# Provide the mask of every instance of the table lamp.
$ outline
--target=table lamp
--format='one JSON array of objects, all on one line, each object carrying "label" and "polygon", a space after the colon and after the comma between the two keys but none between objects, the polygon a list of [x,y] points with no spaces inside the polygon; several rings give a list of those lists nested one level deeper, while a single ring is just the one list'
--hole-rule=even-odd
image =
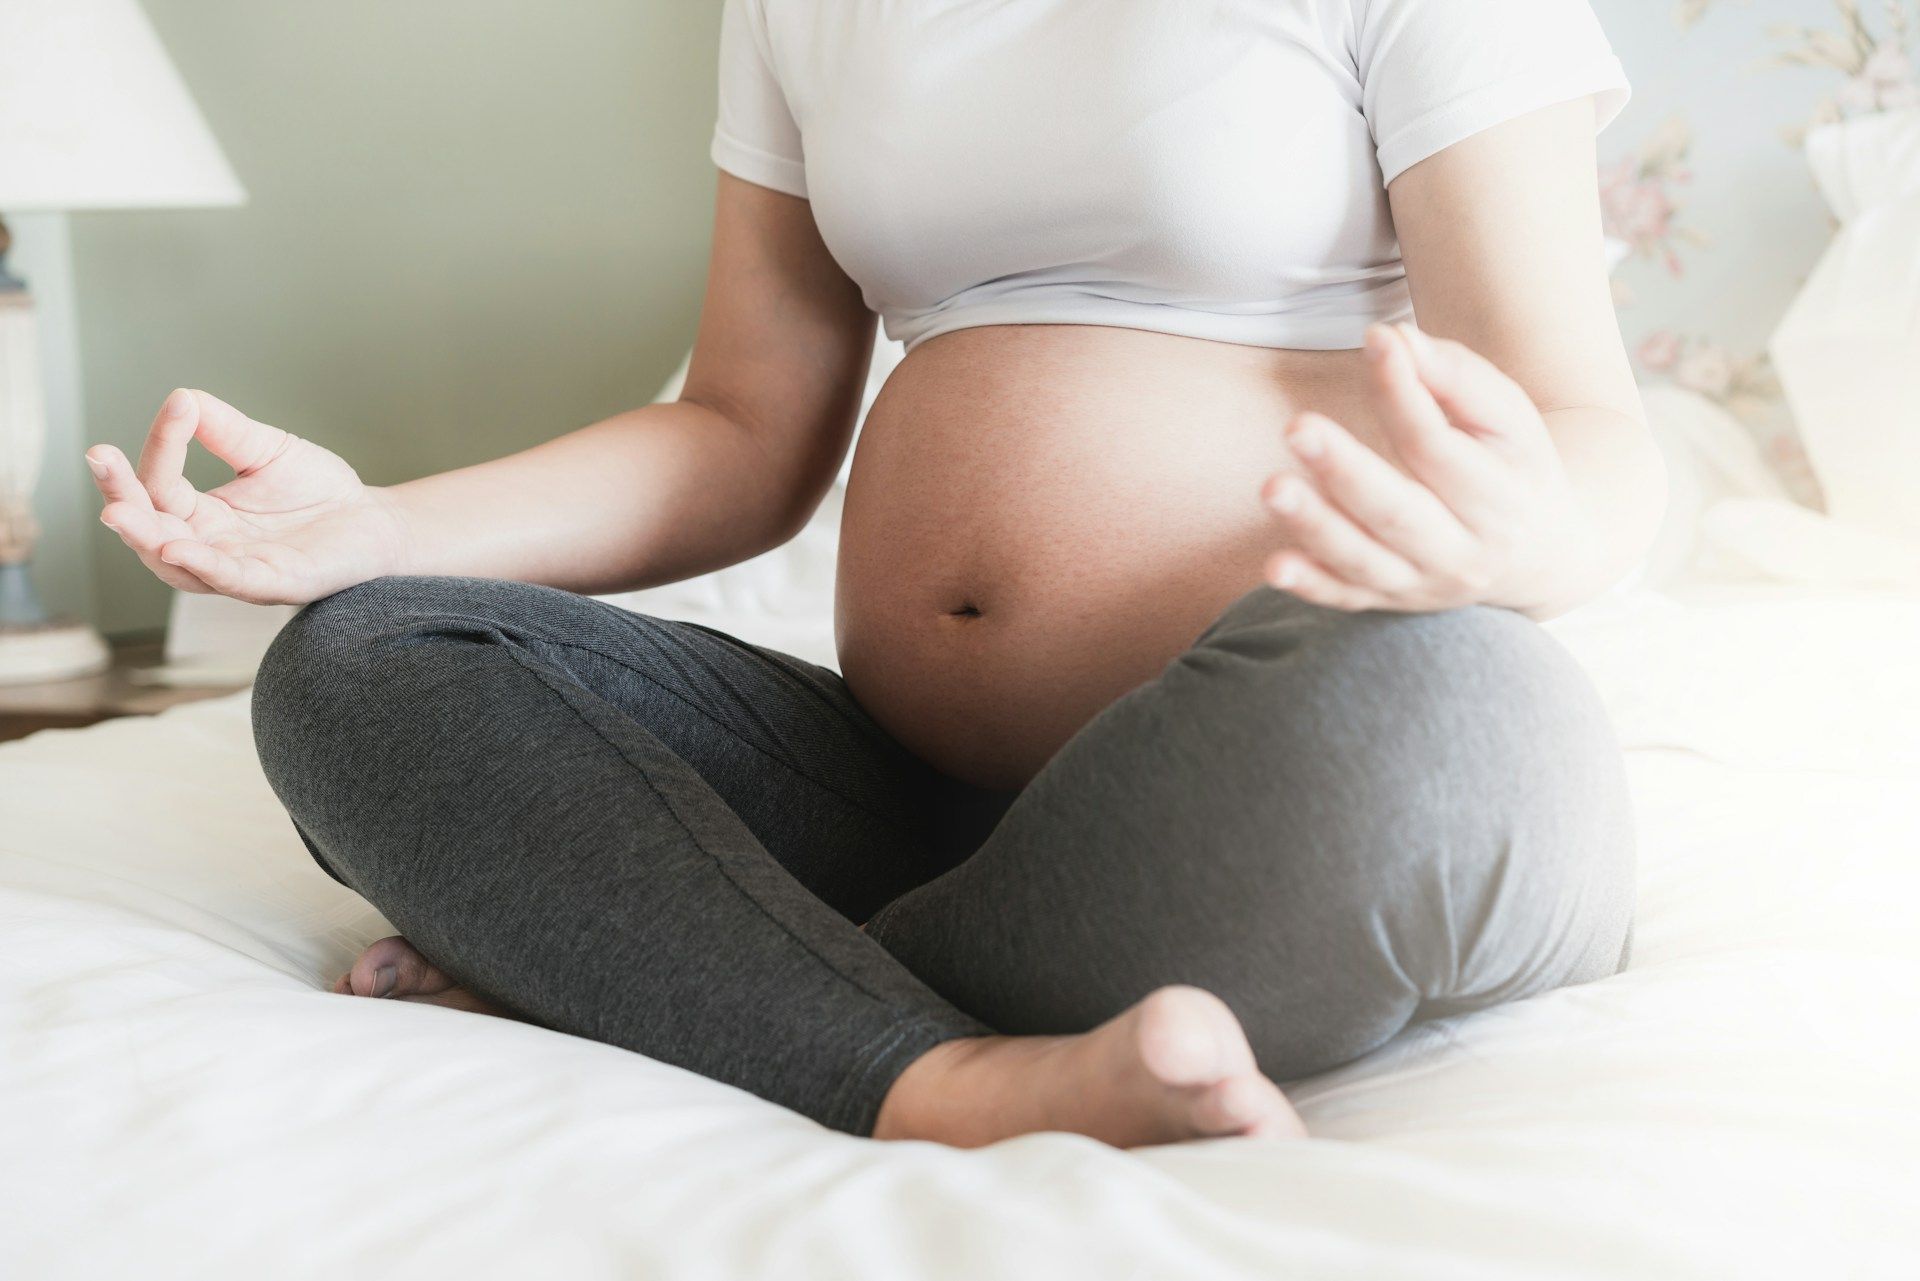
[{"label": "table lamp", "polygon": [[3,219],[6,213],[231,206],[245,202],[245,194],[136,0],[0,0],[0,242],[0,684],[50,680],[97,672],[109,661],[105,643],[90,625],[47,619],[32,585],[30,566],[38,531],[32,500],[43,461],[47,431],[38,321],[28,285],[5,267],[11,240]]}]

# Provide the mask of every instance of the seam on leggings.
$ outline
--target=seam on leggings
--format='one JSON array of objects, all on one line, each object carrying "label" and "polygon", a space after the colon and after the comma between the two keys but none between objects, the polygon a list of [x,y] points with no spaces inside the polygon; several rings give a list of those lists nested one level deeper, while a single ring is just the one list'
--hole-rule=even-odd
[{"label": "seam on leggings", "polygon": [[[761,711],[739,686],[735,684],[718,665],[696,664],[707,677],[721,686],[738,706],[740,712],[770,740],[779,741],[781,736],[768,716]],[[832,795],[841,795],[817,778],[796,769],[804,777]],[[729,728],[729,733],[737,740],[752,746],[751,742]],[[666,656],[666,660],[683,669],[685,664],[675,663],[672,655]],[[783,761],[791,769],[795,768],[791,763]],[[718,724],[718,719],[708,716]],[[853,804],[850,798],[842,798]],[[658,681],[649,681],[657,686]]]},{"label": "seam on leggings", "polygon": [[[719,666],[707,663],[683,661],[672,646],[661,644],[643,628],[638,628],[652,652],[680,678],[690,684],[694,683],[688,672],[695,670],[715,682],[738,703],[743,714],[770,739],[779,739],[772,725],[726,676]],[[756,746],[722,723],[703,707],[689,702],[651,676],[612,656],[600,655],[634,673],[667,695],[698,710],[704,717],[725,729],[735,738],[752,746]],[[596,654],[601,652],[569,642],[550,640],[547,643],[583,649]],[[825,785],[808,775],[803,776],[825,789]]]},{"label": "seam on leggings", "polygon": [[549,688],[576,717],[638,775],[695,846],[718,869],[725,879],[767,919],[772,922],[805,952],[835,976],[889,1012],[914,1019],[924,1019],[923,1015],[908,1013],[869,988],[857,978],[846,973],[821,954],[764,904],[734,876],[724,860],[714,854],[697,835],[672,802],[654,783],[646,769],[633,761],[620,747],[537,668],[507,647],[514,660]]},{"label": "seam on leggings", "polygon": [[[862,1066],[845,1078],[834,1094],[827,1110],[834,1128],[850,1132],[855,1128],[849,1125],[850,1099],[866,1099],[868,1085],[879,1070],[908,1038],[929,1033],[943,1037],[945,1029],[925,1016],[914,1016],[868,1043],[856,1054]],[[872,1117],[862,1115],[862,1137],[869,1137],[878,1113],[877,1103]]]},{"label": "seam on leggings", "polygon": [[[829,795],[874,818],[905,830],[905,826],[887,818],[784,757],[775,754],[745,736],[700,704],[683,696],[642,669],[618,657],[592,646],[535,632],[544,643],[588,653],[613,663],[693,711],[740,743],[768,760],[780,765]],[[771,734],[771,725],[752,711],[750,702],[735,687],[716,671],[707,670],[745,707],[760,726]]]},{"label": "seam on leggings", "polygon": [[845,1130],[849,1128],[850,1100],[862,1098],[861,1090],[879,1063],[900,1043],[909,1028],[918,1026],[918,1019],[901,1023],[871,1040],[857,1052],[856,1059],[861,1067],[845,1076],[831,1098],[827,1111],[833,1128]]},{"label": "seam on leggings", "polygon": [[900,746],[862,711],[862,720],[852,717],[813,682],[804,678],[804,673],[794,671],[796,667],[815,667],[804,660],[756,645],[719,630],[699,624],[683,623],[736,649],[748,650],[773,666],[808,698],[818,703],[856,733],[865,738],[898,748]]},{"label": "seam on leggings", "polygon": [[[593,646],[554,637],[535,627],[516,622],[509,626],[526,632],[544,643],[595,655],[622,668],[699,715],[766,759],[780,765],[822,791],[870,817],[902,832],[911,834],[911,828],[898,820],[887,817],[818,778],[792,762],[771,752],[739,733],[699,704],[686,698],[627,661]],[[498,620],[448,612],[424,616],[431,621],[456,621],[470,623],[498,632],[508,631]]]},{"label": "seam on leggings", "polygon": [[[861,737],[899,751],[903,750],[869,721],[865,723],[847,714],[846,709],[825,694],[816,682],[804,679],[795,669],[802,665],[801,660],[761,647],[711,627],[671,620],[654,620],[670,627],[679,626],[695,630],[733,651],[751,656],[770,669],[770,674],[784,680],[790,693],[796,691],[815,703]],[[737,700],[743,711],[772,739],[780,738],[775,727],[717,664],[695,664]],[[861,808],[866,808],[808,774],[809,781]],[[677,671],[684,673],[688,664],[673,662],[673,655],[656,646]],[[635,672],[671,696],[680,697],[644,673]],[[629,665],[609,654],[602,657],[633,670]],[[689,704],[713,720],[712,715],[696,704]],[[554,640],[549,642],[566,646],[573,642]]]},{"label": "seam on leggings", "polygon": [[[854,704],[857,717],[830,696],[801,669],[818,668],[801,659],[759,646],[723,631],[697,623],[637,616],[668,627],[693,629],[729,649],[756,658],[787,684],[789,693],[796,692],[831,715],[839,723],[867,742],[899,752],[922,765]],[[690,702],[653,678],[620,659],[586,645],[537,633],[548,643],[592,652],[629,670],[701,714],[753,749],[768,754],[698,705]],[[702,664],[701,669],[735,697],[744,712],[771,738],[778,739],[776,729],[718,666]],[[781,761],[817,787],[878,819],[883,816],[794,765]],[[688,665],[673,661],[673,655],[656,645],[655,649],[682,675]],[[621,620],[632,626],[631,618]]]},{"label": "seam on leggings", "polygon": [[[889,749],[927,767],[882,730],[854,704],[855,716],[797,668],[807,665],[801,660],[758,646],[719,630],[690,623],[677,623],[700,632],[730,649],[751,656],[766,666],[768,676],[784,682],[790,695],[795,693],[819,707],[856,736],[883,750]],[[698,705],[686,700],[654,678],[611,655],[601,656],[631,671],[671,697],[696,710],[745,745],[774,759],[822,790],[874,818],[910,833],[911,825],[885,817],[787,760],[773,756]],[[683,677],[689,666],[695,666],[725,689],[739,705],[742,712],[771,740],[780,740],[779,730],[719,665],[702,662],[683,664],[658,644],[654,648]],[[598,655],[599,651],[567,641],[549,639],[548,643],[581,648]],[[673,624],[676,620],[654,620]]]}]

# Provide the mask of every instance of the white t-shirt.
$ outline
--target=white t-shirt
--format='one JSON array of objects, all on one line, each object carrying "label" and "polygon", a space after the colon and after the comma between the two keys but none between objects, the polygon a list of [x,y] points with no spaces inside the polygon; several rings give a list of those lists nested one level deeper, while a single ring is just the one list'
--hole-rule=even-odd
[{"label": "white t-shirt", "polygon": [[1587,0],[727,0],[722,29],[719,114],[711,155],[727,173],[809,201],[824,242],[895,338],[910,346],[957,328],[1029,322],[1122,326],[1259,346],[1318,349],[1358,347],[1365,325],[1412,314],[1384,187],[1409,166],[1481,130],[1548,105],[1593,96],[1600,128],[1626,103],[1628,85]]}]

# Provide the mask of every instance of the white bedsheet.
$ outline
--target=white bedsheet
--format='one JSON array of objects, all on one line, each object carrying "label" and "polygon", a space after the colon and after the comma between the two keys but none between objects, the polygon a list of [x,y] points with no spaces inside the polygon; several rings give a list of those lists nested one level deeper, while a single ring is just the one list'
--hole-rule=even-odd
[{"label": "white bedsheet", "polygon": [[196,1277],[1152,1278],[1165,1277],[1910,1277],[1920,1272],[1920,929],[1920,599],[1750,592],[1685,606],[1641,594],[1596,607],[1559,630],[1600,679],[1628,742],[1643,835],[1637,960],[1621,977],[1411,1031],[1375,1055],[1293,1092],[1316,1138],[1303,1142],[1216,1141],[1125,1155],[1070,1136],[1034,1136],[977,1153],[850,1140],[732,1090],[620,1051],[518,1024],[419,1006],[330,996],[322,988],[385,923],[311,865],[255,768],[241,698],[0,746],[0,1277]]}]

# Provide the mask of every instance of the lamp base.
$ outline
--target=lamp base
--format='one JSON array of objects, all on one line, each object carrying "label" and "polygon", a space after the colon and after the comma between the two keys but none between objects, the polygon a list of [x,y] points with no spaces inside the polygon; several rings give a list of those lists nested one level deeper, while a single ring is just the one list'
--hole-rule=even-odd
[{"label": "lamp base", "polygon": [[0,626],[0,685],[17,685],[59,681],[97,674],[111,666],[111,654],[103,637],[94,628],[79,622],[53,622],[20,626]]}]

